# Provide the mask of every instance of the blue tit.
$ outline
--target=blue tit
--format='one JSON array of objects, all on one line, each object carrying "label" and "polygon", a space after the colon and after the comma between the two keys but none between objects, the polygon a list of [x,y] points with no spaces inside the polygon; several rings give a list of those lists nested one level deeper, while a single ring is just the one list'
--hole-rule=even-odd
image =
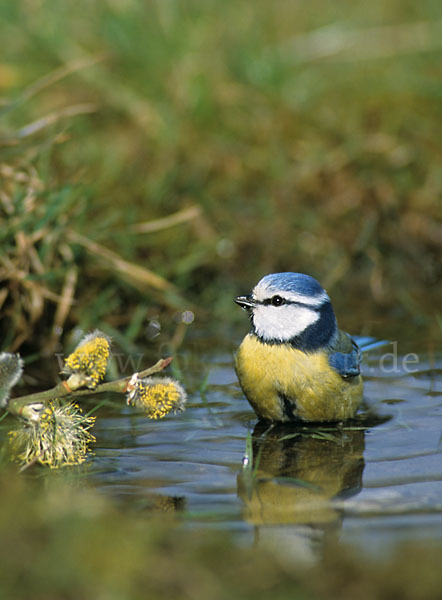
[{"label": "blue tit", "polygon": [[342,421],[353,417],[362,399],[363,383],[360,373],[360,349],[350,335],[339,330],[329,296],[316,279],[306,274],[286,272],[267,275],[261,279],[250,294],[236,298],[235,302],[248,312],[251,320],[251,329],[242,342],[236,354],[236,370],[242,390],[259,418],[267,420],[284,422],[297,420],[314,422],[327,421]]}]

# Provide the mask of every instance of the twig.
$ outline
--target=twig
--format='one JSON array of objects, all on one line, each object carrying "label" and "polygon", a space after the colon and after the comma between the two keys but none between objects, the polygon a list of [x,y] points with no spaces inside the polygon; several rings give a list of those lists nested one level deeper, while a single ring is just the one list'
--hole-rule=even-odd
[{"label": "twig", "polygon": [[[126,393],[128,383],[132,376],[127,377],[98,385],[95,389],[83,389],[74,391],[69,388],[64,380],[51,389],[24,396],[10,399],[7,408],[9,413],[20,417],[24,407],[33,404],[42,403],[49,400],[57,398],[66,398],[97,394],[107,392]],[[138,373],[139,378],[143,378],[155,373],[159,372],[168,366],[172,360],[172,356],[159,360],[156,364]]]}]

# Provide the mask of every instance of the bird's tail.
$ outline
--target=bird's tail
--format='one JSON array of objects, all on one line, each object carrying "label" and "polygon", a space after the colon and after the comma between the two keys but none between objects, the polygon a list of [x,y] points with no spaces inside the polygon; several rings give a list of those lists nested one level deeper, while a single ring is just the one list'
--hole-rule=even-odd
[{"label": "bird's tail", "polygon": [[379,340],[373,337],[365,336],[355,336],[354,338],[361,352],[365,353],[373,350],[387,345],[391,343],[390,341],[386,340]]}]

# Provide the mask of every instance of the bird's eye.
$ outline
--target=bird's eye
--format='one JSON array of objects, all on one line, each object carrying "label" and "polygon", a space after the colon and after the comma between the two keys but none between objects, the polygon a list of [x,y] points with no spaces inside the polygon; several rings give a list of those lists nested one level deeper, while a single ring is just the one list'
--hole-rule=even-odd
[{"label": "bird's eye", "polygon": [[277,295],[276,295],[271,298],[271,304],[274,306],[279,306],[283,304],[284,304],[284,300],[281,296]]}]

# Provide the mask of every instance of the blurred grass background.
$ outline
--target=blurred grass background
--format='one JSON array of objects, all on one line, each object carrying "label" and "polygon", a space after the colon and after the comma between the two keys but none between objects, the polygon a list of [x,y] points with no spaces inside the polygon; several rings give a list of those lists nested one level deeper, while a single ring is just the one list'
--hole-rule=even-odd
[{"label": "blurred grass background", "polygon": [[383,334],[379,322],[402,323],[430,333],[441,298],[442,211],[441,192],[442,9],[438,0],[411,1],[375,0],[368,5],[350,2],[217,1],[63,0],[12,0],[1,3],[0,113],[1,243],[0,277],[1,335],[3,347],[53,350],[61,333],[75,326],[119,331],[137,340],[147,319],[191,307],[213,327],[244,318],[231,302],[234,295],[248,290],[264,273],[281,270],[303,271],[318,277],[332,296],[342,326],[356,332]]}]

